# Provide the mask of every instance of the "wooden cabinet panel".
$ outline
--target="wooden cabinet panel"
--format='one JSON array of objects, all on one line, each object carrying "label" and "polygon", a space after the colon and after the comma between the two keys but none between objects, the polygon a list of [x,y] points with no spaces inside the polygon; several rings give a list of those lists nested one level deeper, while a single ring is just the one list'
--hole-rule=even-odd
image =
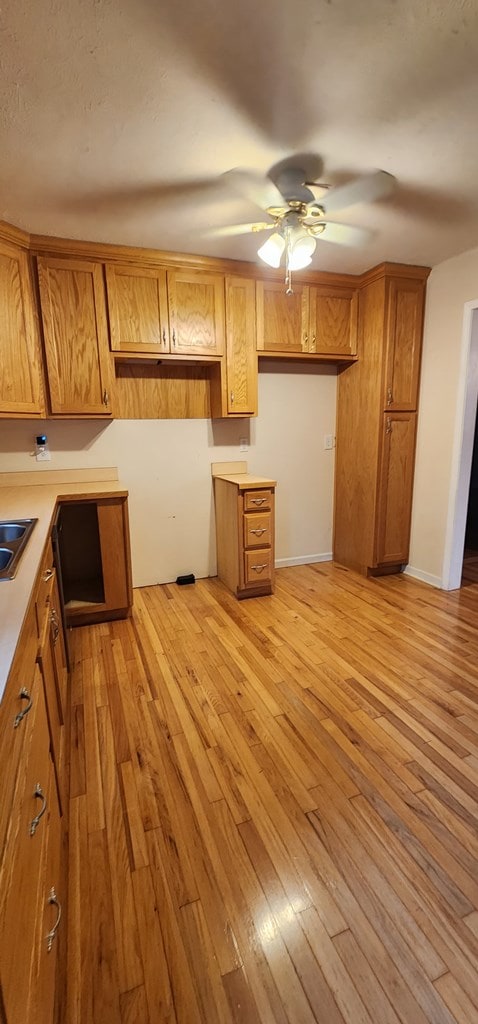
[{"label": "wooden cabinet panel", "polygon": [[61,714],[51,634],[48,626],[45,634],[38,660],[42,677],[47,709],[48,723],[55,774],[58,792],[58,799],[62,810],[66,808],[67,793],[65,789],[64,762],[64,728]]},{"label": "wooden cabinet panel", "polygon": [[271,581],[272,577],[272,554],[271,549],[262,549],[264,548],[253,551],[249,551],[245,552],[245,582],[247,586],[251,585],[256,586],[259,584],[263,585]]},{"label": "wooden cabinet panel", "polygon": [[52,651],[61,722],[65,724],[67,717],[67,701],[68,671],[65,644],[65,639],[62,626],[60,598],[57,578],[54,574],[49,613],[50,623],[50,639]]},{"label": "wooden cabinet panel", "polygon": [[286,294],[284,282],[258,281],[256,289],[257,331],[257,347],[260,351],[290,353],[308,351],[308,287],[295,283],[293,294]]},{"label": "wooden cabinet panel", "polygon": [[66,946],[64,874],[60,867],[61,844],[61,821],[57,798],[53,769],[50,765],[47,831],[38,896],[38,907],[32,968],[31,993],[32,991],[30,1019],[37,1024],[53,1024],[57,980],[56,976],[59,956],[59,946]]},{"label": "wooden cabinet panel", "polygon": [[205,272],[171,270],[167,272],[170,333],[170,349],[172,353],[192,355],[222,355],[224,351],[224,275]]},{"label": "wooden cabinet panel", "polygon": [[227,386],[227,414],[246,415],[255,415],[257,411],[257,373],[255,295],[255,281],[230,276],[226,280],[226,364]]},{"label": "wooden cabinet panel", "polygon": [[162,269],[143,268],[130,265],[106,264],[106,278],[110,328],[111,348],[116,351],[155,353],[169,352],[169,328],[166,271]]},{"label": "wooden cabinet panel", "polygon": [[270,490],[255,489],[255,490],[246,491],[243,496],[244,506],[244,512],[270,509],[272,508],[273,492]]},{"label": "wooden cabinet panel", "polygon": [[111,416],[110,389],[110,362],[103,274],[101,264],[79,260],[38,258],[38,267],[40,294],[51,410],[52,414],[103,416]]},{"label": "wooden cabinet panel", "polygon": [[315,286],[309,288],[309,352],[328,353],[332,355],[355,355],[357,348],[357,322],[358,300],[357,292],[351,289],[333,288],[329,286]]},{"label": "wooden cabinet panel", "polygon": [[40,347],[35,318],[28,257],[25,253],[14,246],[1,242],[0,247],[0,415],[11,416],[44,416]]},{"label": "wooden cabinet panel", "polygon": [[408,559],[416,427],[416,413],[391,413],[384,413],[382,456],[379,481],[378,504],[378,527],[376,560],[377,564],[405,564]]},{"label": "wooden cabinet panel", "polygon": [[411,279],[393,279],[389,281],[388,300],[387,349],[385,373],[385,385],[384,408],[395,410],[414,411],[417,407],[423,316],[424,295],[422,282]]}]

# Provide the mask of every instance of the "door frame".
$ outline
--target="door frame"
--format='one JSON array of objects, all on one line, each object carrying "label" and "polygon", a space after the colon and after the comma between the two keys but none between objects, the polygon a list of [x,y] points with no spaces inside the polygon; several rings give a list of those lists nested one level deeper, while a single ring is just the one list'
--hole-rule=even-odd
[{"label": "door frame", "polygon": [[446,590],[460,589],[461,583],[470,482],[478,395],[478,298],[465,303],[464,310],[461,350],[458,395],[454,434],[450,487],[442,575],[442,588]]}]

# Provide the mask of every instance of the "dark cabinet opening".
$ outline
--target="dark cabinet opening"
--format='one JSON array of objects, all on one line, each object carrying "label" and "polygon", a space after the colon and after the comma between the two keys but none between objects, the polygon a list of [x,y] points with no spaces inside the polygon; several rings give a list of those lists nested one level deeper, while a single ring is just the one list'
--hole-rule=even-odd
[{"label": "dark cabinet opening", "polygon": [[66,504],[61,509],[58,540],[59,544],[64,601],[66,612],[87,605],[104,604],[105,596],[97,503],[93,502],[84,503]]}]

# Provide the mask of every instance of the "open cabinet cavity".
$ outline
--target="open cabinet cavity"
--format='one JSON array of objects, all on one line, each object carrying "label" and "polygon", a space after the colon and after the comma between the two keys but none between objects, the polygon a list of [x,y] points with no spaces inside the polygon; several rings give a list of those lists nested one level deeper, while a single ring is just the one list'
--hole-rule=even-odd
[{"label": "open cabinet cavity", "polygon": [[66,624],[70,626],[127,616],[131,608],[132,596],[128,522],[126,498],[97,498],[93,500],[62,503],[57,523],[58,549]]}]

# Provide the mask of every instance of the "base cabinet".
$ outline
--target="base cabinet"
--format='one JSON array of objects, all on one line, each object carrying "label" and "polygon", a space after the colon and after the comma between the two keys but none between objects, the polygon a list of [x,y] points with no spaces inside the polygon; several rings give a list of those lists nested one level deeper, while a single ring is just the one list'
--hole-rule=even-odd
[{"label": "base cabinet", "polygon": [[242,598],[272,594],[274,585],[274,519],[275,481],[243,474],[215,476],[215,498],[217,554],[217,575],[238,598]]}]

